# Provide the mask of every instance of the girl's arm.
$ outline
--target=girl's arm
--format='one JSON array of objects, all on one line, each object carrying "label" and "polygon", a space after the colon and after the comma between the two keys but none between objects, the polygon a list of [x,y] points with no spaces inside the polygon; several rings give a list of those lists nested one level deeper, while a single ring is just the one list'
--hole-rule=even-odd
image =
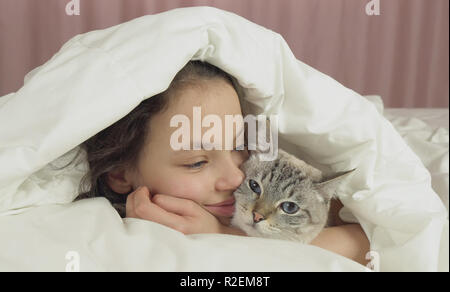
[{"label": "girl's arm", "polygon": [[320,247],[341,255],[359,263],[363,265],[367,265],[369,261],[365,257],[370,250],[370,244],[365,233],[359,224],[347,224],[326,228],[309,244]]},{"label": "girl's arm", "polygon": [[367,265],[368,262],[365,257],[370,250],[370,243],[365,233],[359,224],[349,224],[341,220],[338,214],[343,205],[338,198],[331,201],[330,214],[329,227],[324,229],[311,243],[311,244],[331,251],[353,260],[363,265]]}]

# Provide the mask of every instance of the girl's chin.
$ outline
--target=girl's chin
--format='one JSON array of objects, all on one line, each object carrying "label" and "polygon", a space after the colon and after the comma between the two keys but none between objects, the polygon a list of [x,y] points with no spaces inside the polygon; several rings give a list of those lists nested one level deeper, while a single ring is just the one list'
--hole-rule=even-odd
[{"label": "girl's chin", "polygon": [[226,226],[229,226],[231,222],[231,219],[232,217],[217,216],[218,219],[220,223]]}]

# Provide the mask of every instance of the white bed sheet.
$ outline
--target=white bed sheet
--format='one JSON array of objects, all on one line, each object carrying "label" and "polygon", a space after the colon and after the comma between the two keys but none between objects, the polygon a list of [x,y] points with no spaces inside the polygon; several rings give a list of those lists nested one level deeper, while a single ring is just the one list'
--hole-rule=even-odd
[{"label": "white bed sheet", "polygon": [[449,209],[449,108],[385,108],[381,97],[377,95],[367,95],[366,98],[374,104],[380,114],[389,120],[411,149],[416,153],[430,173],[432,178],[432,186],[435,192],[439,195],[448,212]]},{"label": "white bed sheet", "polygon": [[384,110],[384,114],[391,122],[395,121],[393,126],[401,126],[397,121],[401,118],[405,118],[416,119],[420,120],[426,124],[426,126],[433,130],[439,129],[440,128],[449,129],[449,108],[387,108]]},{"label": "white bed sheet", "polygon": [[383,109],[383,104],[380,96],[367,96],[376,106],[380,113],[388,119],[403,138],[408,145],[419,157],[432,176],[432,186],[434,190],[440,197],[448,211],[449,209],[449,108],[389,108]]}]

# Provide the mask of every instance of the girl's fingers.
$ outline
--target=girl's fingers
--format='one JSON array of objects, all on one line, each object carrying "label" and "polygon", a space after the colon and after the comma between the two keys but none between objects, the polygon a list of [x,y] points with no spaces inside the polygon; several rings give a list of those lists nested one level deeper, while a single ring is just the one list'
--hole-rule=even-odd
[{"label": "girl's fingers", "polygon": [[178,230],[183,229],[183,225],[184,219],[177,215],[167,211],[162,208],[151,202],[150,197],[149,190],[145,187],[141,187],[128,196],[126,210],[127,208],[127,217],[131,217],[143,219],[152,221],[169,227]]},{"label": "girl's fingers", "polygon": [[198,216],[199,212],[203,210],[198,204],[191,200],[176,197],[172,196],[158,194],[158,195],[153,196],[152,200],[155,204],[168,211],[177,214],[181,216],[187,216],[191,217]]},{"label": "girl's fingers", "polygon": [[138,190],[136,190],[127,196],[126,205],[126,217],[137,218],[137,216],[134,211],[134,202],[135,192]]}]

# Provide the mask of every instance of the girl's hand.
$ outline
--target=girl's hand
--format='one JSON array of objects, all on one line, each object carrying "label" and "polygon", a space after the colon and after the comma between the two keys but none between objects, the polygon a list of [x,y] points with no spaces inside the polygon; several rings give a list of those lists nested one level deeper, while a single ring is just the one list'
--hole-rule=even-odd
[{"label": "girl's hand", "polygon": [[192,200],[184,199],[166,195],[159,194],[151,196],[147,187],[143,186],[138,188],[127,197],[126,208],[126,217],[143,219],[155,222],[166,226],[186,234],[207,233],[222,233],[223,227],[217,218]]}]

